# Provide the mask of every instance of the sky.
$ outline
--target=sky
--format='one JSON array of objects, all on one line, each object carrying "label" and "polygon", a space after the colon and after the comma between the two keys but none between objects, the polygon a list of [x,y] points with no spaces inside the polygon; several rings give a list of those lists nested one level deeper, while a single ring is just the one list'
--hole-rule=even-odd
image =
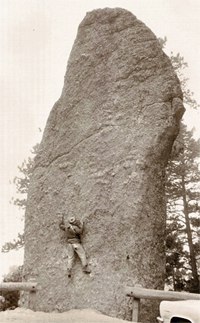
[{"label": "sky", "polygon": [[[40,141],[50,110],[61,94],[67,62],[77,31],[78,26],[87,12],[97,8],[112,7],[121,7],[129,10],[141,20],[154,32],[157,37],[167,37],[166,53],[180,53],[188,64],[185,74],[189,79],[188,83],[189,89],[194,93],[194,97],[200,104],[200,93],[199,89],[200,81],[200,39],[199,35],[200,25],[200,0],[195,0],[51,0],[0,0],[0,83],[1,89],[0,130],[1,134],[0,149],[1,153],[0,166],[1,181],[0,190],[0,248],[5,242],[15,239],[18,233],[23,231],[23,212],[19,210],[10,202],[17,190],[12,182],[14,177],[18,175],[18,166],[31,155],[31,148]],[[4,254],[0,253],[0,278],[9,271],[9,266],[23,264],[23,250],[16,252],[11,252]],[[200,115],[199,111],[188,110],[185,115],[185,122],[189,128],[196,127],[195,137],[200,137],[199,123]]]}]

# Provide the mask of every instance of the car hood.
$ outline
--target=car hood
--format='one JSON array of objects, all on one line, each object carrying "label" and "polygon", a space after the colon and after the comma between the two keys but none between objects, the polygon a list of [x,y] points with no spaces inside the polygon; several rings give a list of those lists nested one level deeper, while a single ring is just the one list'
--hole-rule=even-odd
[{"label": "car hood", "polygon": [[160,307],[160,312],[161,316],[164,320],[164,322],[169,323],[172,317],[179,317],[184,318],[189,320],[193,323],[200,323],[200,300],[185,300],[183,301],[165,301],[161,302]]}]

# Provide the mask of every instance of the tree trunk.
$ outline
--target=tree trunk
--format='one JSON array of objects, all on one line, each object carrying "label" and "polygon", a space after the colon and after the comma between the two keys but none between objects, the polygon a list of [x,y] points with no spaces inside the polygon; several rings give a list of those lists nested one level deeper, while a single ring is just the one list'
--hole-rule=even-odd
[{"label": "tree trunk", "polygon": [[191,267],[192,271],[192,277],[193,275],[195,289],[194,292],[200,292],[199,282],[198,273],[197,267],[195,254],[193,245],[192,234],[190,223],[188,208],[187,198],[186,194],[185,181],[184,175],[182,175],[181,178],[182,183],[183,201],[183,205],[184,209],[183,209],[185,220],[186,228],[186,232],[188,243],[190,258]]},{"label": "tree trunk", "polygon": [[[165,209],[164,186],[165,168],[173,142],[178,132],[180,119],[183,113],[182,96],[179,82],[168,57],[164,54],[156,37],[141,21],[124,9],[106,9],[89,12],[79,27],[77,36],[69,60],[62,95],[51,111],[36,160],[29,190],[25,221],[25,251],[24,274],[25,280],[33,276],[42,288],[38,290],[34,305],[23,298],[24,306],[44,311],[63,311],[73,308],[94,308],[108,315],[130,319],[129,300],[124,291],[124,287],[138,283],[147,288],[163,289],[164,285],[165,269]],[[59,213],[64,213],[65,217],[76,216],[84,221],[85,227],[82,243],[89,259],[91,274],[87,275],[82,272],[78,257],[74,265],[71,278],[67,278],[67,245],[59,226],[60,220]],[[156,313],[152,306],[141,305],[142,321],[149,322],[155,321]]]}]

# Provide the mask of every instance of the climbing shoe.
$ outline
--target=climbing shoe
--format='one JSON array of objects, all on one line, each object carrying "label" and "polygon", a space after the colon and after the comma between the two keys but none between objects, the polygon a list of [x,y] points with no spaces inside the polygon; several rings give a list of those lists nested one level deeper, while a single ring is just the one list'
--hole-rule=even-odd
[{"label": "climbing shoe", "polygon": [[84,268],[83,266],[83,272],[87,274],[90,274],[91,272],[91,270],[87,267],[89,266],[85,266]]},{"label": "climbing shoe", "polygon": [[71,278],[71,270],[67,270],[67,274],[68,278]]}]

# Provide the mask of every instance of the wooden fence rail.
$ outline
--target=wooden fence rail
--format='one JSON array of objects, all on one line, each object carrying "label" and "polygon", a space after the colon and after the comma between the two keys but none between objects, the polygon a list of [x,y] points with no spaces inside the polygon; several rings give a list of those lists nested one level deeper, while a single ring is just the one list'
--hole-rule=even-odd
[{"label": "wooden fence rail", "polygon": [[0,291],[18,291],[16,290],[23,291],[28,291],[32,292],[37,290],[37,283],[35,282],[2,282],[4,283],[0,283]]},{"label": "wooden fence rail", "polygon": [[200,294],[199,294],[180,292],[167,291],[150,289],[143,288],[140,286],[136,286],[132,287],[126,287],[125,291],[127,296],[132,297],[133,297],[133,302],[132,321],[134,322],[138,322],[140,307],[140,299],[146,299],[167,300],[173,301],[180,300],[200,300]]}]

